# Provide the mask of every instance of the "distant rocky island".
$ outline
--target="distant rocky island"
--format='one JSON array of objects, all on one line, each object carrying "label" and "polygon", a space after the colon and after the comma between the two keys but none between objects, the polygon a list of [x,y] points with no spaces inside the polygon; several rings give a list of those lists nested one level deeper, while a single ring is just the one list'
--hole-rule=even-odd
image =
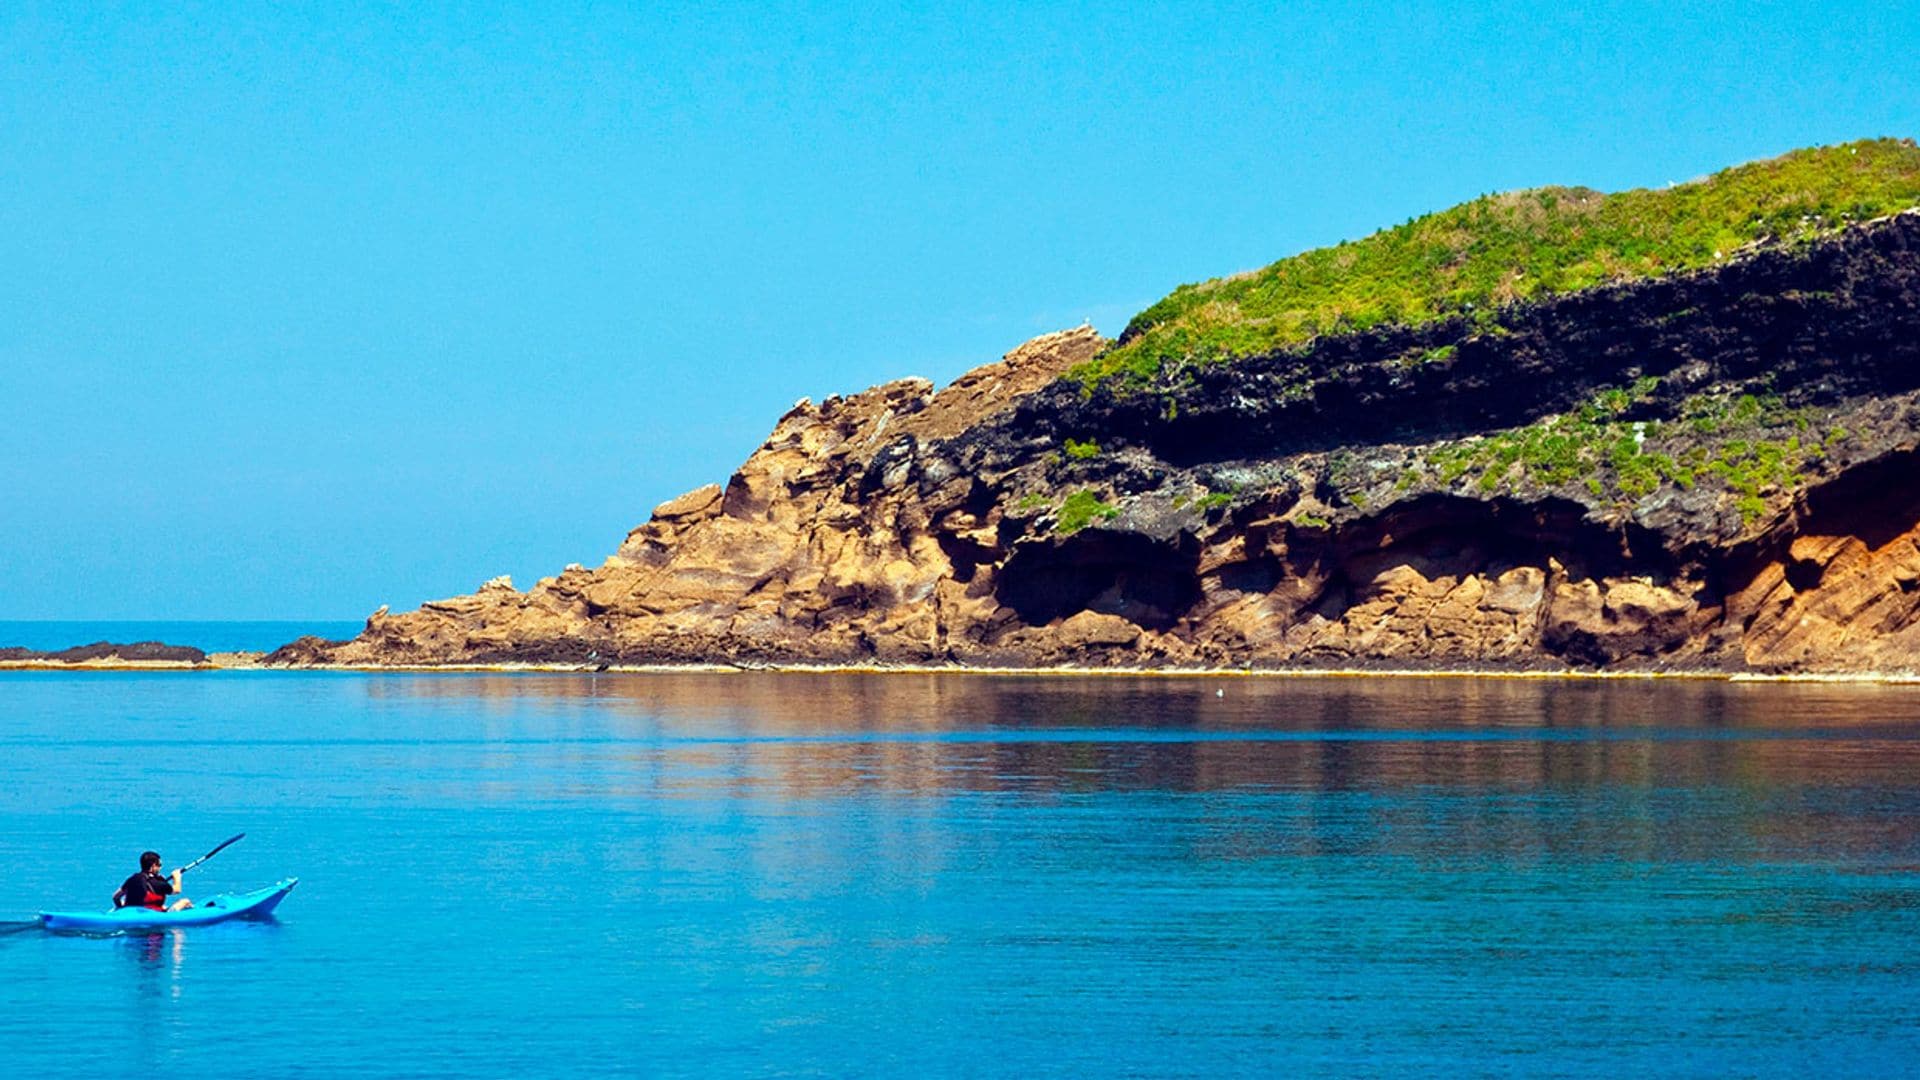
[{"label": "distant rocky island", "polygon": [[213,662],[205,651],[196,647],[165,644],[157,641],[118,643],[102,641],[89,644],[54,650],[37,650],[18,646],[0,647],[0,668],[97,666],[118,667],[162,666],[169,667],[193,667],[209,665]]},{"label": "distant rocky island", "polygon": [[267,665],[879,665],[1005,667],[1897,673],[1920,669],[1920,170],[1912,140],[1877,140],[1795,152],[1675,187],[1610,194],[1559,187],[1485,197],[1355,241],[1175,291],[1108,342],[1087,327],[1037,338],[942,389],[916,378],[793,408],[732,477],[664,503],[598,568],[572,566],[521,591],[505,579],[407,613],[376,612],[353,641],[297,640],[264,657]]}]

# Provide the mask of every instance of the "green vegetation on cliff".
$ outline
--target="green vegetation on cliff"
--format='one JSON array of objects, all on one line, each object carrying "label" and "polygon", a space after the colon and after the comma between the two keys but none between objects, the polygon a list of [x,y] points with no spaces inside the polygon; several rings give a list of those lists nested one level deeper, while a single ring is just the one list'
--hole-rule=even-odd
[{"label": "green vegetation on cliff", "polygon": [[1316,336],[1396,323],[1414,325],[1456,315],[1482,319],[1502,305],[1614,282],[1712,266],[1749,247],[1805,241],[1854,223],[1920,205],[1920,148],[1911,140],[1880,139],[1792,152],[1779,158],[1729,168],[1704,179],[1663,189],[1639,189],[1609,195],[1583,188],[1551,187],[1483,197],[1355,241],[1296,255],[1253,272],[1181,287],[1131,320],[1117,345],[1072,372],[1089,388],[1104,381],[1144,382],[1171,364],[1224,361],[1299,346]]},{"label": "green vegetation on cliff", "polygon": [[1625,420],[1622,414],[1650,402],[1658,381],[1645,378],[1632,387],[1606,390],[1576,412],[1548,417],[1535,424],[1426,448],[1400,482],[1403,489],[1425,471],[1446,487],[1468,482],[1479,493],[1544,491],[1579,484],[1593,497],[1633,504],[1667,485],[1688,491],[1704,481],[1726,490],[1747,525],[1763,517],[1769,497],[1802,488],[1806,462],[1848,434],[1839,427],[1820,434],[1812,410],[1786,408],[1776,396],[1693,395],[1680,402],[1676,415],[1663,420]]},{"label": "green vegetation on cliff", "polygon": [[1097,521],[1107,521],[1118,515],[1119,509],[1105,502],[1091,489],[1081,489],[1066,497],[1059,511],[1054,530],[1062,534],[1072,534]]}]

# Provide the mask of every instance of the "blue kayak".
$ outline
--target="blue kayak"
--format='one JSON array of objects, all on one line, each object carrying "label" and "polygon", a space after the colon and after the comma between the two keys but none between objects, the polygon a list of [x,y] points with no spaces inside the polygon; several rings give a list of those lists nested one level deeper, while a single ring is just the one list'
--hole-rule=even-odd
[{"label": "blue kayak", "polygon": [[233,919],[257,919],[269,916],[297,883],[298,878],[288,878],[272,886],[244,893],[215,895],[185,910],[164,912],[142,907],[129,907],[100,912],[41,912],[39,918],[44,929],[101,932],[143,931],[212,924]]}]

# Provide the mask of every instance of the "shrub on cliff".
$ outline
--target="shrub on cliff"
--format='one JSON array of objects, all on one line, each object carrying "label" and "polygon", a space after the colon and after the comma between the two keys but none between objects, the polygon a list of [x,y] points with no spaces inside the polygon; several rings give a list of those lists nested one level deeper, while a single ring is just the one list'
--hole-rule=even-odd
[{"label": "shrub on cliff", "polygon": [[1500,305],[1621,280],[1648,277],[1713,265],[1752,245],[1793,243],[1920,204],[1920,148],[1911,140],[1880,139],[1792,152],[1779,158],[1737,166],[1687,184],[1606,195],[1586,188],[1554,187],[1491,195],[1349,242],[1283,259],[1258,271],[1181,287],[1132,319],[1115,346],[1072,372],[1085,384],[1144,382],[1174,363],[1223,361],[1298,346],[1318,335],[1358,330],[1389,323],[1417,324],[1453,316],[1484,318]]},{"label": "shrub on cliff", "polygon": [[1072,534],[1098,521],[1107,521],[1118,515],[1119,509],[1102,501],[1097,493],[1089,489],[1084,489],[1073,492],[1065,499],[1059,511],[1055,525],[1055,531],[1062,534]]}]

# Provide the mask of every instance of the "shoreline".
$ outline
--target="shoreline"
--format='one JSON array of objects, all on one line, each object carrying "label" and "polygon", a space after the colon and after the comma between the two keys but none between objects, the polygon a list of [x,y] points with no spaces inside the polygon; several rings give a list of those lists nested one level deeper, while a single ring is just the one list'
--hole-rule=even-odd
[{"label": "shoreline", "polygon": [[244,654],[214,654],[207,662],[103,659],[81,661],[21,660],[0,661],[0,672],[233,672],[379,674],[559,674],[594,675],[693,674],[885,675],[1032,676],[1286,679],[1309,678],[1405,678],[1608,681],[1698,680],[1737,683],[1815,683],[1885,685],[1920,685],[1920,671],[1776,673],[1692,670],[1632,671],[1471,668],[1181,668],[1044,666],[1022,667],[977,667],[958,665],[855,663],[813,664],[763,664],[701,663],[598,666],[572,663],[507,662],[400,665],[329,664],[266,667]]}]

